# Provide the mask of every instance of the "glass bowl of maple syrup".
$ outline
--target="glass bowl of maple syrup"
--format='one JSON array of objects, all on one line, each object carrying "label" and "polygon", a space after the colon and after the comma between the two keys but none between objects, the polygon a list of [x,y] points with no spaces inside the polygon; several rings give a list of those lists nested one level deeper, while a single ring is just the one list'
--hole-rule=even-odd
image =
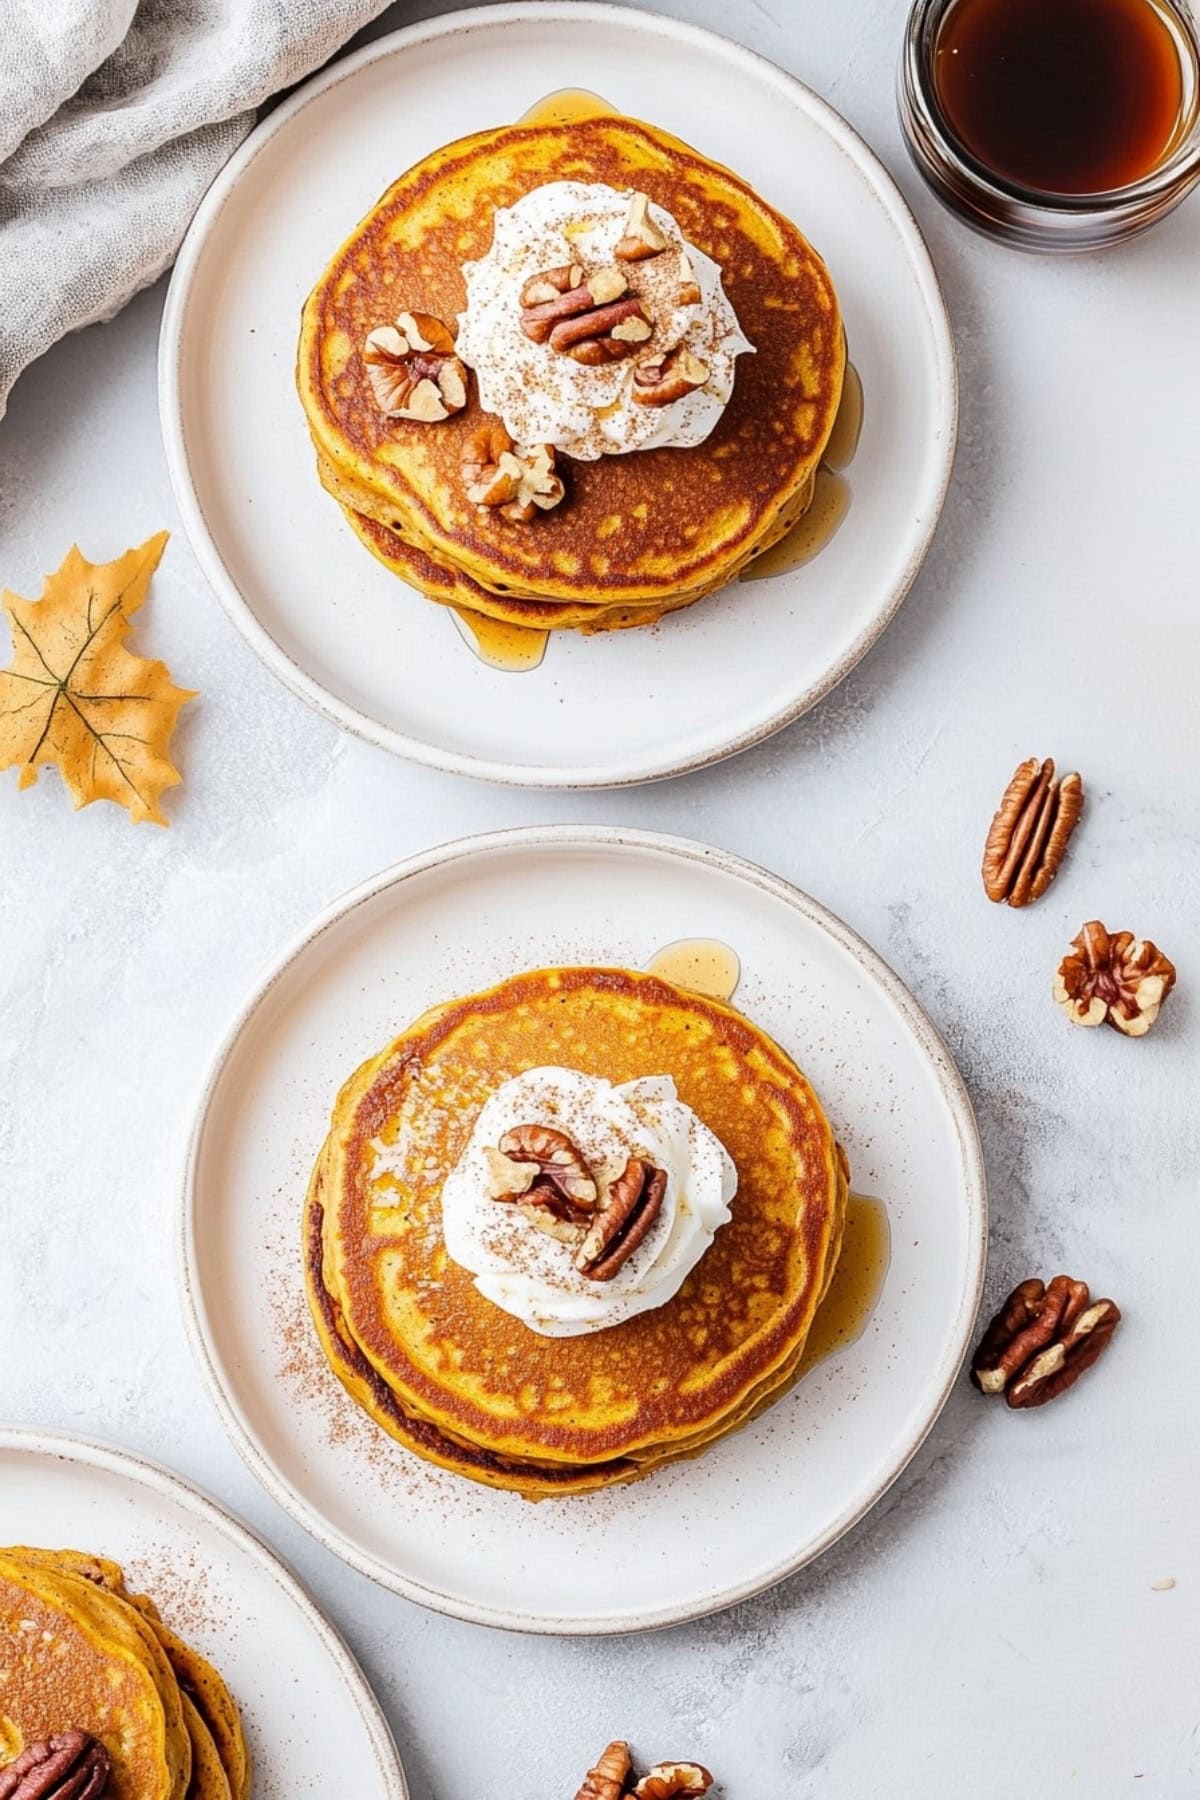
[{"label": "glass bowl of maple syrup", "polygon": [[917,167],[938,196],[975,228],[1025,250],[1084,251],[1123,241],[1163,218],[1200,180],[1200,33],[1190,0],[914,0],[900,69],[899,98],[902,126]]}]

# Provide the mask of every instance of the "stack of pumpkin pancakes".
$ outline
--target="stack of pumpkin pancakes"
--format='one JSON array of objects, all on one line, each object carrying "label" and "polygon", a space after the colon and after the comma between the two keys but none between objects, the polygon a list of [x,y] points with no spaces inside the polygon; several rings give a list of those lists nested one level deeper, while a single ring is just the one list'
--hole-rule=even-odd
[{"label": "stack of pumpkin pancakes", "polygon": [[246,1800],[252,1786],[249,1757],[236,1704],[217,1671],[163,1622],[150,1598],[130,1593],[117,1563],[78,1552],[13,1547],[0,1550],[0,1793],[6,1770],[70,1733],[90,1745],[84,1754],[109,1768],[108,1785],[63,1788],[64,1792],[104,1793],[121,1800]]},{"label": "stack of pumpkin pancakes", "polygon": [[[782,1395],[797,1377],[806,1338],[840,1253],[848,1189],[847,1162],[806,1079],[782,1049],[732,1007],[636,971],[575,967],[521,974],[486,992],[434,1008],[352,1076],[341,1091],[310,1185],[305,1213],[304,1254],[311,1306],[325,1354],[346,1388],[381,1427],[418,1455],[467,1477],[535,1499],[589,1491],[636,1479],[671,1461],[695,1455]],[[547,1337],[483,1296],[447,1252],[442,1226],[441,1191],[490,1095],[512,1077],[551,1064],[620,1084],[669,1071],[681,1099],[726,1147],[739,1177],[730,1217],[672,1298],[650,1310],[582,1336]]]},{"label": "stack of pumpkin pancakes", "polygon": [[[645,625],[726,585],[795,524],[811,501],[815,473],[839,409],[846,349],[838,301],[825,265],[800,232],[733,174],[650,125],[604,114],[567,123],[519,125],[479,132],[429,156],[392,185],[337,253],[304,307],[297,382],[316,450],[320,477],[372,554],[431,599],[517,626],[605,629]],[[454,327],[467,302],[463,265],[490,250],[494,215],[545,184],[570,180],[643,193],[672,214],[687,241],[714,259],[754,355],[740,359],[733,396],[707,440],[691,448],[659,447],[585,461],[559,459],[566,501],[522,528],[468,499],[463,480],[464,450],[486,420],[469,373],[466,408],[435,424],[386,417],[373,396],[363,353],[369,333],[414,310]]]}]

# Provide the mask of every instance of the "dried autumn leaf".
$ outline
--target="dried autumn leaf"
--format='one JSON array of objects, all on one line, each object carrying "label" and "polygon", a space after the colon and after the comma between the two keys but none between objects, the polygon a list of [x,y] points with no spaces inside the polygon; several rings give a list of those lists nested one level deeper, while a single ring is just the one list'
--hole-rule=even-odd
[{"label": "dried autumn leaf", "polygon": [[169,534],[162,532],[109,564],[91,565],[74,546],[57,572],[46,579],[41,599],[32,602],[6,590],[0,595],[12,634],[14,659],[0,674],[0,770],[19,765],[21,789],[35,783],[40,765],[56,765],[78,808],[104,798],[125,806],[135,821],[168,822],[158,803],[164,790],[182,780],[167,753],[179,710],[194,694],[174,686],[165,664],[136,656],[123,644],[133,616],[142,605]]}]

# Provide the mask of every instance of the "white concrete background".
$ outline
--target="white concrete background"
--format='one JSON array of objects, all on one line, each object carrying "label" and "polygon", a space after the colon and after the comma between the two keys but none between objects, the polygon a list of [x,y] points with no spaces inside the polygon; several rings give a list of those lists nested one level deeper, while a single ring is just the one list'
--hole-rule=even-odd
[{"label": "white concrete background", "polygon": [[[1076,262],[1026,259],[973,238],[927,197],[903,157],[892,98],[903,0],[673,0],[661,9],[731,32],[811,83],[868,136],[912,199],[946,287],[962,362],[962,428],[956,476],[934,550],[899,618],[861,668],[806,720],[743,758],[687,780],[611,797],[521,795],[415,769],[336,731],[266,675],[224,617],[180,535],[157,434],[154,355],[162,289],[53,352],[19,382],[0,432],[0,582],[30,595],[73,540],[103,560],[165,525],[175,528],[138,640],[202,694],[176,739],[187,784],[168,798],[172,829],[136,828],[112,806],[73,815],[53,774],[28,793],[0,780],[0,1418],[105,1437],[160,1459],[202,1483],[255,1525],[299,1570],[359,1653],[389,1712],[419,1800],[566,1800],[608,1735],[628,1734],[645,1754],[689,1753],[711,1764],[731,1800],[808,1794],[838,1800],[983,1800],[1012,1793],[1183,1799],[1200,1791],[1195,1347],[1199,778],[1196,753],[1200,196],[1140,244]],[[272,1506],[229,1447],[190,1360],[174,1298],[173,1221],[191,1102],[211,1047],[264,965],[317,908],[382,865],[431,843],[482,828],[565,818],[611,821],[694,834],[771,865],[842,914],[892,961],[949,1037],[971,1089],[985,1138],[995,1220],[988,1300],[1025,1275],[1067,1269],[1119,1300],[1127,1319],[1109,1356],[1069,1398],[1039,1413],[1014,1416],[961,1383],[928,1444],[891,1494],[834,1553],[769,1596],[696,1627],[631,1641],[559,1642],[497,1635],[422,1613],[345,1570]],[[1061,878],[1038,908],[1022,915],[987,905],[976,872],[983,833],[1011,767],[1032,752],[1083,770],[1089,809]],[[1149,1040],[1071,1031],[1049,998],[1050,974],[1068,937],[1090,916],[1152,936],[1178,963],[1180,985]],[[433,9],[403,6],[390,25]]]}]

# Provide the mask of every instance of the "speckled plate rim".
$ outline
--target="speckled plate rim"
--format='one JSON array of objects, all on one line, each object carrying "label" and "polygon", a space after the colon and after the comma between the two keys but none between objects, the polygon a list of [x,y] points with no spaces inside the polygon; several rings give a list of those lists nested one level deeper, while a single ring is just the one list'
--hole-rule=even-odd
[{"label": "speckled plate rim", "polygon": [[[459,838],[401,861],[339,896],[288,944],[246,1001],[208,1066],[198,1099],[183,1170],[177,1245],[181,1302],[188,1334],[202,1376],[237,1452],[274,1500],[335,1556],[390,1590],[434,1610],[471,1622],[528,1633],[579,1636],[617,1635],[663,1628],[708,1616],[764,1592],[822,1555],[873,1508],[916,1455],[948,1399],[969,1348],[982,1295],[988,1238],[988,1211],[985,1167],[972,1103],[944,1038],[898,975],[853,929],[799,888],[746,859],[697,841],[652,832],[591,825],[554,825],[513,829]],[[843,1510],[816,1540],[743,1582],[730,1584],[696,1602],[634,1614],[562,1618],[464,1601],[417,1580],[353,1545],[281,1474],[260,1443],[252,1423],[224,1378],[206,1318],[196,1247],[196,1175],[206,1122],[228,1059],[273,989],[321,936],[378,895],[433,870],[484,861],[497,852],[559,849],[651,852],[713,869],[784,903],[807,924],[827,934],[883,992],[924,1054],[952,1125],[964,1175],[968,1274],[943,1356],[937,1392],[885,1478]]]},{"label": "speckled plate rim", "polygon": [[[777,64],[722,34],[653,13],[595,0],[512,0],[507,4],[480,6],[413,24],[363,47],[309,80],[259,124],[209,188],[185,235],[168,290],[159,340],[158,401],[167,468],[187,537],[204,574],[245,641],[284,684],[330,721],[384,749],[422,764],[504,785],[550,789],[614,789],[690,773],[738,754],[778,732],[810,710],[853,670],[891,623],[924,561],[945,504],[954,460],[958,422],[958,377],[953,336],[939,280],[919,226],[896,182],[864,139],[827,102]],[[822,675],[751,729],[728,737],[717,734],[704,752],[680,758],[666,752],[636,768],[618,762],[566,768],[507,762],[454,751],[387,726],[331,693],[296,663],[244,600],[211,532],[191,471],[180,375],[188,297],[210,234],[234,190],[268,141],[319,96],[372,63],[431,41],[528,20],[548,28],[559,22],[591,22],[712,51],[781,93],[818,125],[853,165],[887,216],[909,261],[935,347],[927,373],[939,398],[940,469],[922,520],[920,516],[908,561],[857,638]]]},{"label": "speckled plate rim", "polygon": [[7,1455],[33,1456],[98,1469],[172,1501],[194,1515],[254,1563],[284,1592],[326,1651],[356,1705],[372,1749],[388,1800],[410,1800],[410,1792],[391,1730],[366,1677],[345,1642],[280,1557],[246,1525],[204,1491],[158,1463],[127,1450],[94,1439],[0,1424],[0,1472]]}]

